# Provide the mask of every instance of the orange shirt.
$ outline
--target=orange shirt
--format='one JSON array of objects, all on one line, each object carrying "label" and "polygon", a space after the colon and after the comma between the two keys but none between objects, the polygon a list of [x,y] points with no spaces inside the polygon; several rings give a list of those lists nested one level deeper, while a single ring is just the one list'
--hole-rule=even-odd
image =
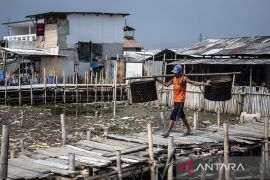
[{"label": "orange shirt", "polygon": [[174,102],[179,102],[183,103],[185,102],[186,88],[186,82],[184,80],[184,76],[180,76],[182,77],[173,77],[173,98]]}]

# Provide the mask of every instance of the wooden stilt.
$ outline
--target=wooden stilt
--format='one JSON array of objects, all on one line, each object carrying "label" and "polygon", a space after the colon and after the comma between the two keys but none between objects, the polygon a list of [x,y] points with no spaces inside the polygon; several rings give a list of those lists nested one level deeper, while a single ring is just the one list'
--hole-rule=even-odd
[{"label": "wooden stilt", "polygon": [[[171,152],[173,151],[174,145],[174,138],[170,136],[169,138],[168,136],[168,157],[169,157]],[[173,180],[173,159],[172,159],[168,169],[167,180]]]},{"label": "wooden stilt", "polygon": [[22,101],[21,88],[21,73],[20,75],[21,71],[21,62],[19,62],[19,105],[21,106],[22,105]]},{"label": "wooden stilt", "polygon": [[267,172],[268,174],[269,166],[269,146],[268,142],[269,132],[269,119],[270,118],[266,117],[264,119],[264,142],[265,140],[264,145],[264,156],[265,168],[265,172]]},{"label": "wooden stilt", "polygon": [[78,103],[78,74],[77,73],[75,74],[76,78],[75,76],[76,82],[76,103]]},{"label": "wooden stilt", "polygon": [[[228,127],[228,123],[223,123],[224,133],[224,163],[226,167],[228,167],[229,161],[229,136]],[[226,168],[225,171],[225,179],[227,180],[231,179],[229,177],[229,168]]]},{"label": "wooden stilt", "polygon": [[55,85],[54,92],[55,96],[54,94],[55,97],[54,100],[55,105],[57,102],[57,76],[54,76],[55,80]]},{"label": "wooden stilt", "polygon": [[87,91],[86,89],[87,93],[87,103],[89,103],[89,73],[87,70],[86,84],[87,82]]},{"label": "wooden stilt", "polygon": [[69,153],[68,158],[68,166],[70,171],[75,171],[75,154],[71,153]]},{"label": "wooden stilt", "polygon": [[9,142],[9,135],[10,133],[9,126],[5,125],[3,125],[2,132],[1,150],[0,171],[0,179],[6,179],[8,174],[8,158]]},{"label": "wooden stilt", "polygon": [[149,159],[151,163],[150,170],[150,174],[151,180],[154,180],[155,178],[155,168],[154,159],[153,144],[152,128],[152,127],[150,123],[149,122],[147,126],[148,136],[148,144],[149,148],[148,146],[149,152]]},{"label": "wooden stilt", "polygon": [[198,122],[197,117],[197,113],[198,112],[194,111],[194,115],[193,128],[195,131],[197,128],[197,124]]},{"label": "wooden stilt", "polygon": [[65,115],[63,114],[60,115],[61,119],[61,123],[62,135],[62,145],[65,145],[66,143],[66,130]]},{"label": "wooden stilt", "polygon": [[218,108],[217,111],[217,125],[219,129],[220,127],[220,108]]},{"label": "wooden stilt", "polygon": [[97,71],[95,74],[95,103],[97,103]]},{"label": "wooden stilt", "polygon": [[66,102],[66,82],[65,73],[63,70],[63,99],[64,105]]},{"label": "wooden stilt", "polygon": [[121,151],[119,150],[116,151],[117,161],[117,170],[118,180],[122,180],[121,165]]},{"label": "wooden stilt", "polygon": [[116,112],[116,107],[117,93],[117,65],[118,65],[116,60],[114,70],[114,97],[113,112],[113,116],[115,120]]},{"label": "wooden stilt", "polygon": [[46,84],[47,86],[46,75],[46,70],[44,67],[44,103],[46,106],[47,100],[47,90],[46,92],[47,87]]}]

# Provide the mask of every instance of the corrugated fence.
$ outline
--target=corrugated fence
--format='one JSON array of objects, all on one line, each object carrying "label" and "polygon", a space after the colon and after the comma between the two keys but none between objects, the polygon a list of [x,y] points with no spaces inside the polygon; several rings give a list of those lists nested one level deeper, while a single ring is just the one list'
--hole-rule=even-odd
[{"label": "corrugated fence", "polygon": [[[222,113],[235,114],[240,114],[241,112],[254,113],[259,112],[263,116],[270,115],[270,94],[268,89],[264,87],[258,87],[238,86],[232,87],[232,99],[228,101],[221,102],[209,101],[204,98],[204,87],[199,87],[188,85],[187,88],[187,92],[186,96],[185,107],[190,109],[197,110],[217,111],[218,107]],[[154,103],[159,104],[173,106],[172,95],[172,86],[168,88],[164,87],[163,86],[163,90],[159,84],[157,86],[158,96],[159,100]]]}]

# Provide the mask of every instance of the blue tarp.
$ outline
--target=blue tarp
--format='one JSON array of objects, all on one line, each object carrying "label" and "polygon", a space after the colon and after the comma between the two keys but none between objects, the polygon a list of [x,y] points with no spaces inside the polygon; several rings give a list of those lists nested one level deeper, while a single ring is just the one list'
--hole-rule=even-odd
[{"label": "blue tarp", "polygon": [[90,67],[95,70],[96,69],[102,68],[104,66],[97,63],[93,63],[89,65],[91,66]]},{"label": "blue tarp", "polygon": [[5,73],[3,69],[0,69],[0,78],[1,82],[3,80],[5,80]]}]

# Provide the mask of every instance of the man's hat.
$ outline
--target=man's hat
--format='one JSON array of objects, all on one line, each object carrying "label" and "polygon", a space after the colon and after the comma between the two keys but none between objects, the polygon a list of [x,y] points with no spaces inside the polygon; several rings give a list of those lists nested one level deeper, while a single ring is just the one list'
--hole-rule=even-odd
[{"label": "man's hat", "polygon": [[182,74],[182,66],[180,64],[176,64],[171,72],[175,74]]}]

